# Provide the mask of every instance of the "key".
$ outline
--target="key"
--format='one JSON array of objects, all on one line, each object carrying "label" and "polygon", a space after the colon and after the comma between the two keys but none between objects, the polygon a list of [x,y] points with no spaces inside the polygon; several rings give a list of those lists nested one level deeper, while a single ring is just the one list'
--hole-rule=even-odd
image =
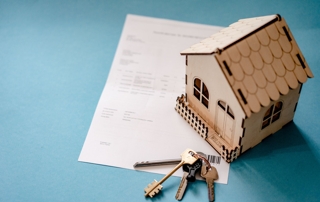
[{"label": "key", "polygon": [[151,198],[158,193],[163,188],[161,184],[167,179],[182,166],[185,164],[193,164],[198,158],[195,151],[194,151],[190,149],[186,149],[181,155],[181,162],[170,172],[166,175],[158,182],[155,180],[144,189],[145,193],[145,196],[150,196]]},{"label": "key", "polygon": [[218,179],[218,173],[215,167],[214,166],[210,166],[212,167],[208,169],[208,167],[203,165],[201,169],[201,176],[206,180],[208,192],[208,197],[210,202],[213,202],[215,198],[214,193],[214,181]]},{"label": "key", "polygon": [[188,172],[187,178],[188,182],[194,182],[196,179],[196,173],[201,170],[202,166],[202,163],[201,159],[198,159],[195,163],[191,165],[189,164],[184,164],[183,167],[183,171]]},{"label": "key", "polygon": [[[181,158],[177,159],[173,159],[157,160],[146,161],[136,162],[133,166],[134,168],[145,167],[154,166],[171,165],[176,165],[180,163],[181,162]],[[206,158],[206,155],[204,153],[200,152],[197,151],[196,153]]]},{"label": "key", "polygon": [[166,165],[179,164],[181,161],[181,159],[169,159],[165,160],[159,160],[147,161],[137,162],[132,166],[135,168],[142,167],[155,166]]},{"label": "key", "polygon": [[195,163],[191,165],[189,164],[184,164],[183,167],[183,176],[182,176],[180,184],[175,197],[177,200],[181,200],[182,199],[186,189],[189,182],[194,182],[196,178],[195,177],[196,173],[200,170],[202,166],[202,162],[201,159],[198,159]]},{"label": "key", "polygon": [[188,177],[189,173],[185,171],[184,170],[183,175],[181,179],[181,182],[180,183],[175,197],[177,200],[181,200],[182,199],[188,184],[187,175]]}]

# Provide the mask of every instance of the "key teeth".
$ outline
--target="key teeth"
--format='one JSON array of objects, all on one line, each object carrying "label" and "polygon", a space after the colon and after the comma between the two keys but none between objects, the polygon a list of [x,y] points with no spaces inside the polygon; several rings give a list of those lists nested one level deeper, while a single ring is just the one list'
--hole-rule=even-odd
[{"label": "key teeth", "polygon": [[161,184],[159,187],[160,188],[154,188],[156,189],[149,193],[149,195],[152,199],[153,197],[154,196],[160,192],[162,188]]},{"label": "key teeth", "polygon": [[146,197],[147,195],[152,198],[154,196],[160,192],[162,190],[163,186],[159,185],[156,187],[151,191],[148,189],[152,189],[155,185],[157,182],[155,179],[152,183],[148,184],[146,188],[145,187],[145,192],[149,194],[145,194]]}]

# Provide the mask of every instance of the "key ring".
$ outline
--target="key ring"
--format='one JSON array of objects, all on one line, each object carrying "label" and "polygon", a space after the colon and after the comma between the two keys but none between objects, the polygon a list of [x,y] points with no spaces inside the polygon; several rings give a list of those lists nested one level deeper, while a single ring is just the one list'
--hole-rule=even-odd
[{"label": "key ring", "polygon": [[200,158],[202,161],[203,159],[203,161],[206,165],[206,171],[209,172],[207,171],[211,170],[212,167],[211,166],[209,161],[204,157],[196,153],[195,153],[191,156],[195,156],[196,158]]}]

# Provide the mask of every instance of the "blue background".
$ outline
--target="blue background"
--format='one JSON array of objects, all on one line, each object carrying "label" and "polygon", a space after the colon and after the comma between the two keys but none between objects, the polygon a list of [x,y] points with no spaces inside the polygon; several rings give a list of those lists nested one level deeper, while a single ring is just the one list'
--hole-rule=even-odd
[{"label": "blue background", "polygon": [[[145,198],[143,188],[154,179],[160,180],[162,175],[78,162],[78,158],[102,90],[105,84],[122,30],[126,13],[220,26],[227,26],[238,19],[279,13],[285,18],[291,30],[315,76],[307,81],[303,88],[294,121],[275,134],[266,139],[256,147],[248,151],[231,164],[228,185],[216,184],[216,201],[320,201],[319,191],[320,177],[319,90],[320,84],[319,80],[320,14],[320,2],[316,1],[270,0],[266,1],[212,0],[157,0],[61,1],[6,1],[0,0],[0,201],[176,201],[174,196],[180,181],[179,177],[171,177],[165,182],[163,191],[153,199]],[[189,185],[183,201],[207,201],[207,192],[205,182],[198,181]]]}]

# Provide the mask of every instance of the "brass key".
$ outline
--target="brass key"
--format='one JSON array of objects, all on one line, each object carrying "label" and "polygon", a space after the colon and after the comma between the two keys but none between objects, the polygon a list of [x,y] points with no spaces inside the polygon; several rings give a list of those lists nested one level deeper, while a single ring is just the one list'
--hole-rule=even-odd
[{"label": "brass key", "polygon": [[198,155],[196,155],[196,152],[190,149],[186,149],[181,155],[181,162],[170,172],[166,175],[158,182],[155,180],[144,189],[145,193],[145,196],[150,196],[151,198],[157,194],[158,194],[161,189],[163,188],[161,184],[167,179],[183,165],[186,164],[193,164],[198,159]]},{"label": "brass key", "polygon": [[207,184],[208,194],[209,201],[212,202],[215,200],[214,189],[214,181],[218,179],[218,173],[215,167],[211,166],[211,167],[208,171],[207,168],[203,168],[206,166],[202,166],[201,172],[201,176],[204,178],[205,178]]}]

